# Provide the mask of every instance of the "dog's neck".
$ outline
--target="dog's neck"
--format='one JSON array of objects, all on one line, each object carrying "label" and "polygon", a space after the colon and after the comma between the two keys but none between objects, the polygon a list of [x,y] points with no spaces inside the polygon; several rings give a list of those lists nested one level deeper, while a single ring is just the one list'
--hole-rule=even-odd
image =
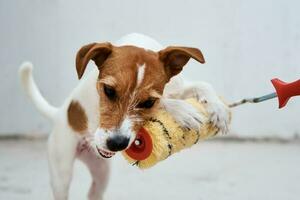
[{"label": "dog's neck", "polygon": [[88,132],[90,133],[94,133],[97,128],[99,124],[100,111],[99,106],[99,101],[100,99],[96,86],[97,81],[99,72],[96,68],[94,68],[80,80],[78,87],[75,88],[72,93],[72,98],[67,102],[75,101],[79,103],[84,110],[85,113],[87,117],[88,125]]}]

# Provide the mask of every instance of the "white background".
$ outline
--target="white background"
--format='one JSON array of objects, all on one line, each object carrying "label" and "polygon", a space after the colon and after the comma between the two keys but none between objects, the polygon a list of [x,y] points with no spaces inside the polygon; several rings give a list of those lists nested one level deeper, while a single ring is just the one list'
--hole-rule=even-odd
[{"label": "white background", "polygon": [[[39,87],[46,98],[54,105],[60,105],[64,99],[76,85],[77,81],[74,63],[76,51],[84,44],[96,41],[113,41],[125,34],[132,32],[139,32],[151,36],[165,45],[177,44],[201,48],[205,56],[207,63],[202,65],[192,62],[192,66],[184,68],[184,76],[192,80],[204,80],[212,83],[216,90],[230,102],[243,98],[266,94],[274,90],[270,82],[270,78],[277,77],[289,82],[300,78],[300,1],[294,0],[285,1],[279,0],[257,0],[247,1],[229,0],[225,1],[209,0],[161,1],[155,0],[149,1],[131,0],[133,1],[116,0],[112,1],[96,0],[91,1],[51,0],[42,1],[38,0],[25,1],[11,0],[0,0],[0,21],[1,25],[0,50],[0,109],[1,113],[0,124],[0,134],[6,134],[36,132],[48,132],[50,128],[49,123],[41,117],[30,102],[24,96],[20,89],[17,73],[20,63],[25,60],[31,61],[35,64],[34,74]],[[233,114],[232,131],[241,136],[261,137],[268,136],[293,137],[300,134],[300,97],[290,100],[286,108],[278,110],[277,99],[255,105],[248,105],[234,109]]]}]

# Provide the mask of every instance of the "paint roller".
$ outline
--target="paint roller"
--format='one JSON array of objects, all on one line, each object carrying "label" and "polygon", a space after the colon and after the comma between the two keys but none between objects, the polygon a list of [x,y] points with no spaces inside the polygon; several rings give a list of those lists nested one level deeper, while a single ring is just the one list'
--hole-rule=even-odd
[{"label": "paint roller", "polygon": [[[203,104],[194,99],[188,99],[185,101],[195,107],[204,117],[204,119],[197,130],[184,128],[177,124],[173,117],[162,108],[155,112],[153,116],[146,121],[145,125],[140,130],[131,146],[126,150],[122,152],[126,160],[131,164],[143,169],[149,168],[161,161],[166,159],[173,154],[182,150],[190,147],[202,140],[204,140],[217,135],[218,129],[211,124],[209,120],[210,117]],[[283,108],[291,97],[300,95],[300,79],[294,82],[288,83],[284,82],[276,78],[271,80],[276,92],[259,97],[244,99],[238,102],[228,105],[227,113],[231,115],[230,107],[231,108],[247,103],[259,103],[277,97],[279,102],[279,108]]]}]

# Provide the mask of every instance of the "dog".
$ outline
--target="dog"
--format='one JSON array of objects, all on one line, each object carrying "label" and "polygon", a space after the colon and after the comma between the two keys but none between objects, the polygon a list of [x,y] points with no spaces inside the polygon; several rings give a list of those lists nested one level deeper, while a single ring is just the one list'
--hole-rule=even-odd
[{"label": "dog", "polygon": [[[161,106],[165,108],[181,126],[191,129],[200,127],[203,116],[185,102],[186,98],[195,98],[205,104],[210,116],[210,120],[221,132],[226,133],[228,129],[229,117],[226,111],[226,107],[209,84],[203,82],[189,83],[183,80],[179,74],[188,61],[192,58],[200,63],[206,63],[200,49],[180,46],[170,46],[165,48],[152,38],[141,34],[134,33],[125,36],[113,44],[108,42],[102,43],[91,43],[80,48],[76,56],[76,71],[80,80],[78,85],[60,108],[56,108],[48,103],[40,93],[32,77],[32,63],[24,63],[20,68],[20,78],[24,89],[39,111],[53,122],[53,129],[48,139],[48,156],[52,190],[55,199],[60,200],[68,199],[68,193],[71,180],[74,160],[78,158],[86,164],[92,176],[92,183],[87,197],[92,200],[102,200],[109,176],[109,165],[108,161],[116,152],[124,150],[129,147],[134,140],[137,132],[155,109]],[[87,66],[92,59],[96,66],[87,75],[83,76]]]}]

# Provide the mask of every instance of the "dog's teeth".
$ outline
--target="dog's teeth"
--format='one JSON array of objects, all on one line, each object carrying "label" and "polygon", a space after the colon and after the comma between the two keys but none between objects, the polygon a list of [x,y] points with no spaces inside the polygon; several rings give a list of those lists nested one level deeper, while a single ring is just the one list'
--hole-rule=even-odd
[{"label": "dog's teeth", "polygon": [[99,153],[102,157],[109,158],[110,158],[114,155],[116,154],[113,152],[109,152],[99,148],[97,148]]}]

